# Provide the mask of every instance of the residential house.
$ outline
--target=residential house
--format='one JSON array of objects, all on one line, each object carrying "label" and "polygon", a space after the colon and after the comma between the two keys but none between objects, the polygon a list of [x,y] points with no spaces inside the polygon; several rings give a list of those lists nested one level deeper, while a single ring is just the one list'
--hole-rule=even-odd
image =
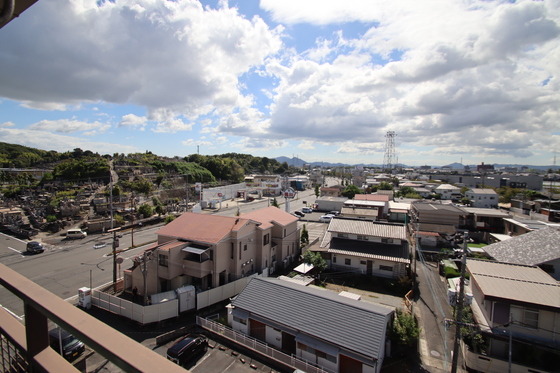
[{"label": "residential house", "polygon": [[410,210],[412,226],[417,233],[421,246],[445,246],[449,242],[448,238],[454,235],[459,227],[464,227],[467,214],[463,209],[452,204],[446,204],[439,202],[413,202]]},{"label": "residential house", "polygon": [[488,255],[501,262],[533,266],[538,266],[554,278],[560,281],[560,227],[548,227],[534,231],[503,241],[483,247],[484,250]]},{"label": "residential house", "polygon": [[377,219],[385,219],[387,218],[389,202],[392,198],[392,195],[386,194],[356,194],[352,200],[347,200],[345,203],[345,207],[359,208],[370,209],[376,209],[378,213]]},{"label": "residential house", "polygon": [[321,187],[320,190],[320,196],[323,197],[342,197],[341,193],[344,189],[346,187],[340,186],[335,186],[331,187]]},{"label": "residential house", "polygon": [[442,200],[460,200],[462,197],[461,190],[462,189],[457,187],[450,184],[442,184],[438,186],[434,189],[435,193],[440,195]]},{"label": "residential house", "polygon": [[410,262],[409,245],[406,225],[395,223],[382,223],[359,219],[333,218],[330,223],[320,245],[320,249],[323,253],[323,257],[326,258],[331,269],[347,272],[353,272],[388,278],[397,278],[407,274],[407,266]]},{"label": "residential house", "polygon": [[250,280],[242,292],[232,301],[231,324],[234,330],[248,335],[286,353],[308,361],[332,372],[350,372],[379,373],[383,363],[388,329],[394,313],[394,309],[383,306],[342,296],[336,293],[313,287],[309,287],[273,278],[256,277]]},{"label": "residential house", "polygon": [[496,209],[483,208],[465,207],[460,207],[467,213],[466,220],[466,224],[471,232],[479,231],[484,232],[491,232],[500,233],[504,231],[505,222],[504,219],[510,218],[510,214]]},{"label": "residential house", "polygon": [[130,289],[136,286],[140,293],[144,295],[144,274],[146,274],[147,295],[176,289],[185,285],[194,285],[199,291],[224,285],[239,278],[256,273],[272,273],[277,269],[289,264],[299,252],[299,230],[297,226],[298,218],[275,207],[270,207],[239,217],[231,217],[194,213],[185,213],[156,232],[158,240],[134,260],[134,266],[124,271],[125,288]]},{"label": "residential house", "polygon": [[511,218],[505,218],[504,220],[505,224],[504,229],[504,233],[511,236],[515,236],[522,235],[529,232],[541,229],[548,227],[560,227],[560,224],[556,223],[552,223],[544,221],[527,219]]},{"label": "residential house", "polygon": [[489,344],[484,355],[477,354],[473,349],[466,350],[465,359],[467,367],[476,371],[499,372],[508,370],[508,356],[512,358],[511,372],[558,372],[558,362],[560,358],[560,331],[558,327],[560,320],[560,285],[544,271],[537,267],[481,260],[467,259],[467,271],[470,276],[470,286],[473,296],[471,307],[475,321]]},{"label": "residential house", "polygon": [[476,189],[471,189],[465,192],[465,197],[469,198],[472,207],[485,208],[497,208],[499,200],[499,196],[493,189],[479,188],[474,188]]}]

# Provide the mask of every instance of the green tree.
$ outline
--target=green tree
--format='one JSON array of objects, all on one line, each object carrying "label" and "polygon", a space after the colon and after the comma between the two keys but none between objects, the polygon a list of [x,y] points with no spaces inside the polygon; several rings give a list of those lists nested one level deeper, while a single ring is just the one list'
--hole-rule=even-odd
[{"label": "green tree", "polygon": [[165,213],[165,209],[163,205],[157,205],[155,208],[155,212],[160,216]]},{"label": "green tree", "polygon": [[274,197],[271,203],[271,207],[272,206],[279,208],[279,205],[277,201],[276,197]]},{"label": "green tree", "polygon": [[114,217],[115,223],[120,226],[124,224],[124,218],[119,214],[115,214]]},{"label": "green tree", "polygon": [[170,215],[166,216],[164,220],[164,224],[166,225],[171,222],[176,219],[175,215]]},{"label": "green tree", "polygon": [[145,218],[147,218],[152,216],[154,212],[153,209],[153,207],[147,204],[143,204],[139,207],[138,212]]},{"label": "green tree", "polygon": [[378,186],[378,190],[393,190],[393,185],[391,183],[387,182],[381,182]]},{"label": "green tree", "polygon": [[468,197],[462,197],[460,201],[461,204],[466,205],[470,205],[471,201]]},{"label": "green tree", "polygon": [[309,243],[309,233],[307,229],[306,228],[306,224],[304,224],[302,229],[301,232],[301,243],[304,244],[304,245]]},{"label": "green tree", "polygon": [[397,308],[394,319],[389,331],[389,338],[395,343],[404,347],[410,347],[414,346],[418,339],[421,331],[415,318],[411,315]]},{"label": "green tree", "polygon": [[320,188],[319,184],[315,184],[314,191],[316,197],[318,198],[320,194]]},{"label": "green tree", "polygon": [[408,186],[403,186],[405,187],[401,187],[395,194],[395,197],[403,197],[408,194],[415,194],[416,192],[413,188]]},{"label": "green tree", "polygon": [[341,192],[342,195],[350,199],[353,199],[356,194],[360,194],[362,193],[360,189],[357,186],[353,185],[348,185],[345,190]]},{"label": "green tree", "polygon": [[313,265],[317,272],[318,273],[320,273],[326,269],[327,265],[326,261],[324,260],[319,252],[313,252],[309,250],[308,250],[304,253],[303,257],[303,261],[304,263]]},{"label": "green tree", "polygon": [[152,182],[147,179],[143,177],[140,177],[140,178],[132,183],[131,186],[132,191],[147,195],[149,195],[152,189]]}]

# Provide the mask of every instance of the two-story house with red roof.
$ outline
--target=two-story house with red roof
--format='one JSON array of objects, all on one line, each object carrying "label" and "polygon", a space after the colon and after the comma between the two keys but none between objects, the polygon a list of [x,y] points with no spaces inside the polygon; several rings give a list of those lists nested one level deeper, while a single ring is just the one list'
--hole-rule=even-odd
[{"label": "two-story house with red roof", "polygon": [[262,273],[267,274],[289,264],[299,253],[299,230],[297,224],[298,218],[275,207],[270,207],[236,217],[231,217],[194,213],[185,213],[164,227],[157,231],[157,241],[148,248],[134,260],[135,266],[124,271],[126,289],[137,288],[140,294],[144,294],[145,283],[148,295],[176,289],[186,285],[193,285],[199,290],[205,290],[223,285],[254,273]]}]

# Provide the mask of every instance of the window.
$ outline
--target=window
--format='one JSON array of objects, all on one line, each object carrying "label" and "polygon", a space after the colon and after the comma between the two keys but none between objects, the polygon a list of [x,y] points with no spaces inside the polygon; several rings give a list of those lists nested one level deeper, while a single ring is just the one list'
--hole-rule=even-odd
[{"label": "window", "polygon": [[270,240],[270,234],[266,234],[264,237],[263,245],[265,245],[269,244]]},{"label": "window", "polygon": [[231,246],[231,259],[234,259],[234,244],[232,241]]},{"label": "window", "polygon": [[366,241],[369,239],[367,238],[369,237],[365,236],[358,235],[357,238],[357,240],[362,240]]},{"label": "window", "polygon": [[366,265],[366,261],[363,260],[361,261],[360,262],[361,265]]},{"label": "window", "polygon": [[346,258],[345,261],[345,265],[351,265],[351,259],[350,258]]},{"label": "window", "polygon": [[538,309],[532,309],[521,307],[515,306],[511,306],[510,310],[512,319],[515,325],[519,325],[525,327],[536,329],[538,329],[539,313]]},{"label": "window", "polygon": [[333,263],[336,263],[337,261],[337,257],[335,256],[333,256]]},{"label": "window", "polygon": [[244,247],[243,251],[247,251],[247,244],[245,244]]},{"label": "window", "polygon": [[337,233],[337,237],[340,238],[347,238],[348,236],[347,234],[343,233]]},{"label": "window", "polygon": [[393,243],[393,239],[386,238],[382,238],[381,241],[383,243],[387,243],[391,244]]},{"label": "window", "polygon": [[380,265],[379,268],[381,270],[387,271],[391,271],[391,272],[393,271],[393,267],[391,266]]},{"label": "window", "polygon": [[159,254],[158,257],[158,261],[159,265],[166,267],[168,267],[168,257],[167,255]]},{"label": "window", "polygon": [[246,319],[242,319],[236,316],[233,316],[233,321],[245,325],[247,324],[247,320]]},{"label": "window", "polygon": [[239,260],[243,259],[242,258],[242,244],[243,243],[239,242]]}]

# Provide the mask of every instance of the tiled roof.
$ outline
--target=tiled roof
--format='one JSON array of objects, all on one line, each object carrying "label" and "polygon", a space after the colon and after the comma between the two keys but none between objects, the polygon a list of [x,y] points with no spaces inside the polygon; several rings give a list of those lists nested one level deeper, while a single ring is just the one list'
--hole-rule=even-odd
[{"label": "tiled roof", "polygon": [[453,225],[434,224],[426,223],[419,223],[418,225],[418,229],[419,231],[428,232],[434,232],[448,234],[455,234],[457,230],[456,229]]},{"label": "tiled roof", "polygon": [[471,275],[471,281],[475,283],[481,290],[485,297],[497,299],[505,299],[513,301],[560,309],[560,285],[550,276],[540,268],[528,266],[481,260],[467,259],[467,268]]},{"label": "tiled roof", "polygon": [[406,263],[410,263],[408,246],[407,244],[395,245],[371,242],[372,241],[361,241],[338,238],[331,238],[330,244],[328,248],[328,253],[344,254],[354,256],[376,259],[380,259],[397,262]]},{"label": "tiled roof", "polygon": [[250,222],[248,219],[215,215],[188,212],[185,213],[157,231],[157,235],[167,236],[179,239],[195,241],[213,244],[217,244],[226,237],[230,235],[232,231],[237,231]]},{"label": "tiled roof", "polygon": [[560,258],[560,228],[548,227],[513,237],[510,239],[486,246],[482,249],[498,261],[509,263],[529,265],[536,265]]},{"label": "tiled roof", "polygon": [[407,240],[406,227],[402,224],[379,223],[368,220],[348,219],[334,219],[333,218],[327,229],[331,232],[343,233],[361,235],[385,238],[393,238],[403,240]]},{"label": "tiled roof", "polygon": [[241,214],[241,218],[248,219],[261,223],[261,228],[264,229],[271,227],[273,222],[277,223],[278,225],[285,226],[298,220],[299,218],[279,208],[272,206],[257,210],[247,213]]},{"label": "tiled roof", "polygon": [[355,352],[374,359],[380,359],[381,346],[385,343],[386,329],[392,309],[340,296],[336,293],[312,287],[308,287],[276,279],[255,277],[251,280],[244,289],[232,302],[233,306],[240,309],[289,327],[330,344]]}]

